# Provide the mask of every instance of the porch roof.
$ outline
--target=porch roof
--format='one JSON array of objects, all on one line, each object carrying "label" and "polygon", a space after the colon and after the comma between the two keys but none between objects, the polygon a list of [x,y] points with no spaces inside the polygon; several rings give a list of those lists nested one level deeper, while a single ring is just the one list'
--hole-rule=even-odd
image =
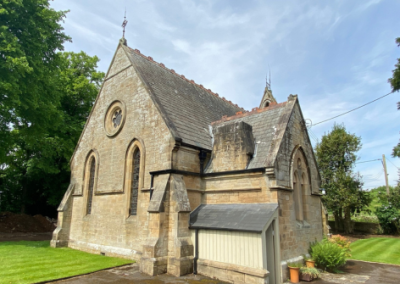
[{"label": "porch roof", "polygon": [[189,229],[196,229],[221,230],[255,232],[261,233],[265,227],[270,221],[278,207],[278,204],[274,203],[267,203],[265,204],[203,204],[199,206],[193,211],[190,214],[190,222]]}]

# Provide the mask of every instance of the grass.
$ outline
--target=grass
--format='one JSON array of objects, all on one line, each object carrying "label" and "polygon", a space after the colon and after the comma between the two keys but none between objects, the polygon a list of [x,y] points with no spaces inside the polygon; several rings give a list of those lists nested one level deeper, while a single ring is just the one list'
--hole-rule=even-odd
[{"label": "grass", "polygon": [[350,245],[352,257],[351,258],[356,260],[360,260],[392,264],[400,265],[400,239],[392,238],[369,238],[355,241]]},{"label": "grass", "polygon": [[16,283],[20,284],[27,283],[33,283],[57,279],[88,273],[103,269],[122,265],[134,262],[126,259],[96,255],[68,248],[51,248],[48,241],[21,241],[19,242],[0,242],[0,283]]}]

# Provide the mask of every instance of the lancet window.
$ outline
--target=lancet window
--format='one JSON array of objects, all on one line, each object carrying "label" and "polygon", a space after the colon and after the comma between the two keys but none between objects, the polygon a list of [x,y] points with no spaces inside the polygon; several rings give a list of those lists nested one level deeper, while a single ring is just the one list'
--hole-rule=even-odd
[{"label": "lancet window", "polygon": [[301,149],[298,149],[293,159],[293,165],[292,163],[293,170],[293,174],[292,178],[293,184],[293,196],[296,219],[301,222],[307,219],[307,195],[309,191],[309,178],[308,169],[305,157]]},{"label": "lancet window", "polygon": [[133,154],[132,165],[131,179],[130,200],[130,207],[129,211],[130,215],[136,215],[137,213],[138,192],[139,187],[140,167],[140,151],[137,147]]},{"label": "lancet window", "polygon": [[87,214],[91,214],[92,209],[92,205],[94,188],[95,179],[96,165],[95,157],[91,157],[89,173],[89,179],[88,188],[87,195],[88,193],[87,200]]}]

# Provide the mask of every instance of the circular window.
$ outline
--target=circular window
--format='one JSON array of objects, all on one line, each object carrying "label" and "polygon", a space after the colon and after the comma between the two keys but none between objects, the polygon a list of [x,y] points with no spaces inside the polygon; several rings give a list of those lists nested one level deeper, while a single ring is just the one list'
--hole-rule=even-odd
[{"label": "circular window", "polygon": [[106,132],[107,136],[111,137],[117,135],[122,128],[126,117],[125,104],[120,101],[114,101],[109,107],[106,113],[104,121],[104,128]]}]

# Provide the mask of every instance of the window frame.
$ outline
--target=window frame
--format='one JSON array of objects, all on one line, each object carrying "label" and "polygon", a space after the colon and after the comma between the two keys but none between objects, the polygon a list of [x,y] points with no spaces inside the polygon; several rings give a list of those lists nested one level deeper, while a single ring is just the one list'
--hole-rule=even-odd
[{"label": "window frame", "polygon": [[307,207],[308,197],[312,193],[311,182],[311,175],[310,170],[306,156],[302,147],[300,146],[296,146],[292,154],[291,160],[291,164],[290,179],[293,192],[293,200],[296,220],[300,222],[307,221],[308,217],[308,205]]},{"label": "window frame", "polygon": [[[140,206],[139,206],[141,198],[141,190],[144,185],[145,161],[145,150],[143,142],[140,139],[134,138],[128,146],[126,153],[125,161],[124,180],[124,191],[126,198],[126,207],[125,212],[126,218],[130,218],[130,217],[134,218],[140,214]],[[133,161],[134,157],[133,156],[137,149],[140,151],[140,159],[138,189],[137,206],[136,211],[136,215],[131,215],[130,213],[130,209],[132,191],[131,190],[132,182]]]},{"label": "window frame", "polygon": [[[99,162],[99,158],[98,154],[96,150],[91,150],[88,154],[85,161],[84,173],[83,180],[83,191],[82,191],[84,199],[83,202],[83,216],[89,216],[93,214],[94,202],[94,198],[96,194],[98,178],[99,167],[100,163]],[[95,168],[94,174],[93,187],[91,201],[91,206],[90,213],[88,213],[89,197],[89,191],[91,172],[91,166],[92,162],[93,158],[95,162],[94,164]]]}]

